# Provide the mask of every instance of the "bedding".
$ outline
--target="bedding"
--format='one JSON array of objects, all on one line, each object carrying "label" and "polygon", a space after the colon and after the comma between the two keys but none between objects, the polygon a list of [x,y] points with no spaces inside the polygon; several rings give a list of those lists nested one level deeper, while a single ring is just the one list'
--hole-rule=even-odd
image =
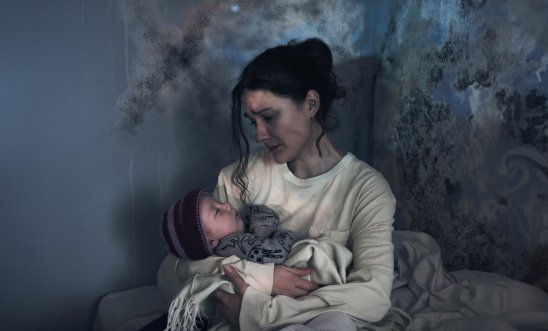
[{"label": "bedding", "polygon": [[[407,231],[393,231],[393,239],[395,254],[395,276],[391,298],[394,307],[380,323],[392,322],[397,324],[402,316],[398,313],[398,309],[405,311],[412,319],[411,325],[406,328],[412,331],[488,330],[493,331],[533,331],[548,330],[548,294],[536,287],[494,273],[466,270],[448,272],[444,269],[439,247],[433,238],[424,233]],[[168,310],[170,302],[163,298],[157,286],[150,286],[109,294],[100,301],[94,331],[118,331],[135,330],[145,325]],[[362,330],[373,330],[380,325],[373,323]]]},{"label": "bedding", "polygon": [[517,330],[521,331],[538,330],[548,330],[548,295],[538,288],[495,273],[466,270],[446,272],[443,266],[439,247],[432,237],[424,233],[405,231],[395,231],[392,236],[395,247],[395,277],[391,298],[393,305],[406,311],[413,319],[410,330],[489,330],[498,331]]}]

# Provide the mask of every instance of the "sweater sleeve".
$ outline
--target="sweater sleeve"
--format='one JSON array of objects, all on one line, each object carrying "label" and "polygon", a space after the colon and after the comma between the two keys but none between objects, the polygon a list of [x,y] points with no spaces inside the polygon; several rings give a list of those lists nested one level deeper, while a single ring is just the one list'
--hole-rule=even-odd
[{"label": "sweater sleeve", "polygon": [[350,246],[353,253],[353,263],[347,278],[347,283],[342,285],[330,285],[322,287],[306,296],[296,299],[285,296],[270,296],[250,288],[245,292],[240,313],[240,325],[243,330],[274,330],[289,324],[302,324],[323,312],[333,310],[342,311],[350,315],[360,328],[369,323],[382,319],[390,307],[390,295],[393,278],[393,248],[391,235],[395,205],[395,200],[388,186],[384,181],[380,181],[380,185],[376,185],[371,189],[364,189],[355,206],[354,218],[350,231]]}]

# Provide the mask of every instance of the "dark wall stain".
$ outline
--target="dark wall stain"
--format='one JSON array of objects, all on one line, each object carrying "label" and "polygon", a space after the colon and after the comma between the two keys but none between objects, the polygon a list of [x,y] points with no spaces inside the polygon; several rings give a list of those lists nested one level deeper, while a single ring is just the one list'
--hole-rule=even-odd
[{"label": "dark wall stain", "polygon": [[[548,192],[548,110],[547,82],[542,79],[544,58],[548,47],[520,27],[529,24],[523,11],[518,22],[508,20],[508,13],[514,9],[514,3],[486,1],[461,0],[440,7],[428,2],[400,2],[398,12],[403,19],[392,22],[386,48],[383,52],[379,80],[384,82],[385,98],[376,102],[377,134],[376,139],[379,158],[374,163],[384,172],[395,191],[398,201],[396,228],[424,231],[432,235],[440,245],[447,268],[451,270],[462,268],[497,272],[524,280],[533,262],[529,258],[537,246],[548,243],[548,206],[545,202]],[[529,280],[542,278],[548,269],[534,271],[539,274]]]},{"label": "dark wall stain", "polygon": [[504,119],[503,126],[504,131],[510,136],[536,149],[540,152],[548,152],[548,109],[547,96],[541,93],[536,89],[530,90],[523,98],[518,91],[507,91],[503,89],[498,91],[495,95],[497,100],[497,103]]}]

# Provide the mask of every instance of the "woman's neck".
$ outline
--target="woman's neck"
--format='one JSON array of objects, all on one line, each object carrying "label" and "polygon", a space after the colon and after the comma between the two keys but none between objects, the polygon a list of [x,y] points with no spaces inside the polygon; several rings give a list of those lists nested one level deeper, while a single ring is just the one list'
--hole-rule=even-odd
[{"label": "woman's neck", "polygon": [[298,178],[304,179],[318,176],[329,171],[342,159],[343,153],[337,150],[331,142],[326,133],[321,139],[319,145],[321,152],[321,158],[316,143],[316,139],[304,150],[303,150],[298,158],[287,163],[289,170]]}]

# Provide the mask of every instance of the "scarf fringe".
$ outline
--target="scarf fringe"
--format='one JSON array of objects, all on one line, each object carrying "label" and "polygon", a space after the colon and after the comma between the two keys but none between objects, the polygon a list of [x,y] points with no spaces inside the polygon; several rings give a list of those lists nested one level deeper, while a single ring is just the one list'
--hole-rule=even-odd
[{"label": "scarf fringe", "polygon": [[198,331],[198,321],[205,321],[207,317],[200,304],[191,299],[185,300],[177,296],[172,302],[169,308],[167,325],[164,331]]}]

